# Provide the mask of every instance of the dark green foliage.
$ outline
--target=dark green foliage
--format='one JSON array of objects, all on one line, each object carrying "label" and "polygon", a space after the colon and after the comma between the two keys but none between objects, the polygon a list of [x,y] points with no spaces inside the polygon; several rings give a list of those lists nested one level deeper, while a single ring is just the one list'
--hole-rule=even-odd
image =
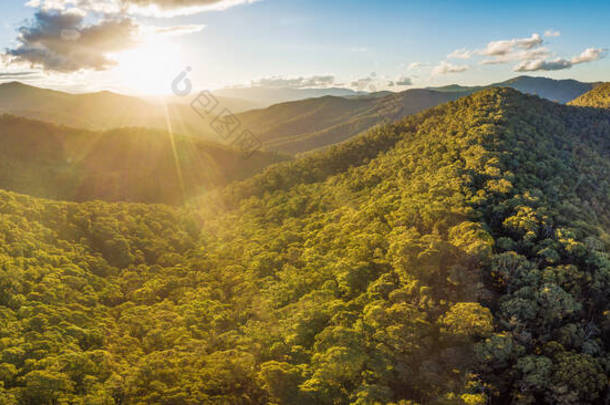
[{"label": "dark green foliage", "polygon": [[507,89],[491,89],[430,110],[325,151],[268,168],[265,172],[182,209],[158,205],[49,202],[2,191],[0,199],[0,401],[9,404],[361,404],[570,404],[603,403],[608,397],[610,325],[609,192],[610,112],[557,105]]},{"label": "dark green foliage", "polygon": [[446,93],[422,89],[413,89],[398,93],[392,93],[382,96],[376,94],[366,97],[345,98],[329,96],[279,104],[264,109],[245,112],[238,115],[243,125],[251,130],[264,142],[267,149],[290,153],[300,153],[339,143],[355,136],[379,124],[388,123],[469,94],[469,92]]}]

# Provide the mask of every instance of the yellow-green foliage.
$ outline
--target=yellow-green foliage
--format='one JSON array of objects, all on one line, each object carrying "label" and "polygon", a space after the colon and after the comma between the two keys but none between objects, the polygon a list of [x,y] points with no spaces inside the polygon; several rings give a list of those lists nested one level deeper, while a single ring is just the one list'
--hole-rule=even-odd
[{"label": "yellow-green foliage", "polygon": [[0,404],[364,404],[600,403],[607,394],[610,270],[603,229],[609,229],[610,116],[607,112],[556,105],[506,89],[492,89],[425,112],[323,152],[277,166],[189,207],[173,208],[160,205],[52,202],[0,191]]},{"label": "yellow-green foliage", "polygon": [[596,87],[590,91],[577,98],[569,103],[571,105],[585,107],[590,107],[610,109],[610,83],[605,83]]}]

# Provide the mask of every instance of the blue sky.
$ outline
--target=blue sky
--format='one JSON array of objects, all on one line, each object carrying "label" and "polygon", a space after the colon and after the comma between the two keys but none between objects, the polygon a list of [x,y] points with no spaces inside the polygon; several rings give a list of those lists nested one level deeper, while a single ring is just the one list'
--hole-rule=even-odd
[{"label": "blue sky", "polygon": [[[258,83],[298,86],[310,84],[396,90],[454,83],[469,85],[501,81],[522,74],[589,81],[610,81],[610,58],[605,57],[610,40],[610,1],[521,1],[501,2],[479,1],[452,1],[264,0],[253,2],[245,0],[192,0],[202,4],[217,3],[222,10],[185,10],[172,8],[170,0],[149,0],[162,5],[153,16],[141,10],[117,11],[111,19],[128,19],[148,35],[125,47],[120,40],[98,54],[75,55],[64,47],[56,48],[52,40],[44,55],[53,52],[53,63],[40,59],[35,38],[26,43],[17,41],[19,27],[35,28],[34,14],[42,8],[51,13],[80,12],[83,17],[75,31],[103,23],[108,17],[77,3],[83,0],[38,0],[40,4],[25,5],[26,0],[5,0],[0,7],[4,19],[0,31],[0,47],[12,57],[12,63],[1,66],[4,72],[34,71],[42,73],[29,77],[34,84],[77,90],[98,90],[102,88],[136,92],[162,92],[185,66],[192,67],[190,78],[196,87],[207,88]],[[463,58],[448,58],[449,53],[459,49]],[[103,4],[130,0],[91,0]],[[176,35],[159,35],[162,26]],[[58,65],[57,58],[72,58]],[[396,86],[399,81],[412,84],[408,86]],[[504,41],[493,47],[487,46],[494,41]]]}]

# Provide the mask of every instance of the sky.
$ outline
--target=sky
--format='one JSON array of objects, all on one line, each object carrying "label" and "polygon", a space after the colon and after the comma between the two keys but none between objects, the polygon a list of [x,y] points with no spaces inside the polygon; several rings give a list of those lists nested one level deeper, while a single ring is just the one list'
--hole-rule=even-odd
[{"label": "sky", "polygon": [[183,73],[197,89],[214,89],[233,86],[304,87],[344,87],[368,91],[393,90],[452,84],[477,85],[503,81],[519,75],[543,76],[558,79],[571,78],[582,81],[610,81],[610,59],[607,55],[610,44],[610,1],[463,1],[257,0],[2,0],[0,11],[3,18],[0,28],[0,82],[17,80],[40,86],[76,92],[106,90],[137,94],[162,94],[171,92],[173,80]]}]

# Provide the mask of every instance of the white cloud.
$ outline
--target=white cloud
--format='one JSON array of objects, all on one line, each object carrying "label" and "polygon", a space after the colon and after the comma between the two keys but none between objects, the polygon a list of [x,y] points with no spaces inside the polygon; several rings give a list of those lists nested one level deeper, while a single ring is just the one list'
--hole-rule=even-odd
[{"label": "white cloud", "polygon": [[[478,62],[483,65],[511,64],[517,63],[512,69],[519,72],[546,71],[568,69],[575,65],[592,62],[603,58],[606,54],[606,50],[598,48],[588,48],[579,55],[572,58],[556,57],[552,51],[544,45],[543,37],[539,33],[534,33],[529,37],[488,42],[484,48],[471,50],[465,48],[457,49],[450,53],[446,58],[459,59],[470,59],[476,56],[485,57]],[[458,65],[453,65],[445,60],[431,70],[433,75],[459,72],[467,70],[470,66]],[[553,30],[544,31],[544,37],[559,37],[561,32]]]},{"label": "white cloud", "polygon": [[62,10],[75,9],[110,14],[121,14],[140,15],[156,17],[173,17],[181,15],[188,15],[215,10],[224,10],[238,5],[254,3],[259,0],[31,0],[26,3],[27,6],[38,8],[45,10]]},{"label": "white cloud", "polygon": [[528,61],[524,61],[520,63],[514,67],[514,71],[519,72],[525,72],[540,71],[542,70],[547,71],[560,70],[569,68],[573,65],[569,60],[558,58],[551,60],[543,60],[543,59]]},{"label": "white cloud", "polygon": [[414,63],[410,63],[407,68],[409,70],[414,70],[419,68],[423,66],[424,66],[424,64],[420,62],[412,62]]},{"label": "white cloud", "polygon": [[201,32],[205,27],[205,25],[197,24],[192,24],[188,25],[184,25],[163,27],[154,27],[156,26],[147,27],[148,30],[154,34],[166,36],[178,36],[185,35],[193,33]]},{"label": "white cloud", "polygon": [[223,10],[236,6],[246,4],[251,4],[260,0],[192,0],[188,1],[184,0],[119,0],[126,8],[128,13],[157,17],[173,17],[183,15],[189,15],[196,14],[208,11]]},{"label": "white cloud", "polygon": [[19,29],[18,45],[11,49],[7,49],[5,56],[11,63],[19,63],[41,68],[46,71],[65,72],[74,72],[82,69],[103,70],[117,64],[107,55],[131,48],[138,44],[139,26],[132,20],[127,18],[115,19],[105,19],[93,24],[84,25],[84,14],[77,11],[39,10],[29,25],[23,26]]},{"label": "white cloud", "polygon": [[447,56],[448,58],[459,59],[468,59],[472,57],[475,51],[471,51],[464,48],[461,49],[457,49],[452,52],[448,55]]},{"label": "white cloud", "polygon": [[470,50],[465,48],[457,49],[450,53],[447,57],[454,59],[469,59],[475,56],[485,56],[486,58],[479,63],[484,64],[503,64],[518,61],[524,61],[545,58],[550,55],[550,51],[542,45],[544,41],[539,33],[533,33],[530,37],[522,38],[515,38],[507,40],[490,41],[484,48],[480,49]]},{"label": "white cloud", "polygon": [[375,80],[373,77],[369,76],[367,77],[361,78],[353,81],[350,83],[350,87],[355,89],[359,91],[377,91],[377,87],[375,84]]},{"label": "white cloud", "polygon": [[411,78],[404,76],[400,76],[394,83],[399,86],[409,86],[413,84],[413,82]]},{"label": "white cloud", "polygon": [[605,57],[606,52],[604,49],[594,48],[588,48],[580,54],[570,59],[558,58],[550,60],[540,59],[524,61],[515,66],[514,70],[518,72],[548,71],[568,69],[575,65],[585,63],[593,62]]},{"label": "white cloud", "polygon": [[251,82],[251,87],[262,87],[285,88],[311,88],[328,87],[335,84],[335,77],[331,75],[326,75],[322,76],[301,77],[291,78],[287,78],[279,76],[264,78]]},{"label": "white cloud", "polygon": [[469,70],[471,66],[465,65],[455,65],[445,61],[442,61],[439,65],[435,66],[432,70],[432,74],[435,75],[454,73],[460,73]]},{"label": "white cloud", "polygon": [[544,34],[545,37],[559,37],[561,35],[559,31],[550,30],[546,30]]},{"label": "white cloud", "polygon": [[605,49],[595,48],[588,48],[579,55],[571,59],[572,64],[577,64],[590,62],[598,60],[605,57],[606,51]]},{"label": "white cloud", "polygon": [[530,60],[546,58],[550,56],[551,52],[548,48],[544,47],[532,49],[513,52],[508,54],[494,57],[489,59],[484,59],[479,63],[488,65],[492,64],[504,64],[513,62],[518,61],[530,61]]},{"label": "white cloud", "polygon": [[29,0],[26,5],[37,9],[33,20],[20,28],[16,46],[5,51],[3,55],[12,64],[23,64],[38,67],[46,71],[69,73],[84,70],[107,70],[118,63],[110,56],[134,47],[141,43],[143,35],[152,35],[175,36],[189,34],[201,31],[205,26],[195,24],[164,27],[142,26],[135,21],[135,15],[163,17],[191,14],[211,10],[221,10],[242,4],[252,3],[258,0]]},{"label": "white cloud", "polygon": [[534,33],[530,38],[520,38],[508,40],[492,41],[488,43],[485,49],[476,51],[478,54],[486,56],[504,56],[513,52],[516,48],[528,50],[542,45],[543,40],[538,33]]},{"label": "white cloud", "polygon": [[44,11],[71,11],[78,10],[83,13],[90,12],[94,12],[106,14],[119,14],[123,11],[118,0],[30,0],[25,5],[29,7],[38,8],[42,9]]}]

